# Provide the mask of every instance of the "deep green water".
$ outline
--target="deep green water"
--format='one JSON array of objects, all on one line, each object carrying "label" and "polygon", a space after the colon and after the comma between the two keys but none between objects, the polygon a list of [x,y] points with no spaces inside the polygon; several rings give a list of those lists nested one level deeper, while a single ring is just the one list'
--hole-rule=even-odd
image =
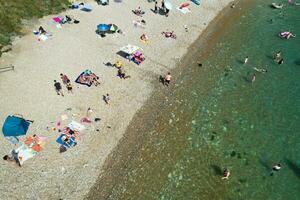
[{"label": "deep green water", "polygon": [[[204,56],[203,51],[199,59],[204,63],[202,69],[192,64],[176,79],[177,86],[169,88],[172,92],[166,101],[160,105],[161,113],[156,113],[156,120],[146,122],[152,127],[145,135],[142,143],[123,166],[123,172],[119,172],[117,183],[112,187],[106,199],[191,199],[212,200],[216,199],[249,200],[272,200],[295,200],[300,199],[300,86],[300,6],[286,6],[281,11],[273,9],[269,6],[273,1],[253,0],[252,5],[243,5],[244,0],[233,12],[237,13],[231,17],[225,29],[221,27],[224,23],[215,29],[221,33],[214,42],[210,42],[211,51]],[[289,40],[283,40],[277,36],[279,32],[289,30],[299,35]],[[284,64],[279,65],[273,61],[272,57],[275,52],[281,50],[284,58]],[[278,162],[283,165],[282,170],[270,177],[271,166]],[[229,180],[221,180],[222,172],[224,168],[230,169],[231,175]],[[253,67],[264,68],[269,71],[264,74],[254,71]],[[245,56],[249,56],[249,61],[246,65],[242,64]],[[257,81],[251,83],[250,79],[255,72]],[[199,44],[196,48],[200,49],[204,46]]]}]

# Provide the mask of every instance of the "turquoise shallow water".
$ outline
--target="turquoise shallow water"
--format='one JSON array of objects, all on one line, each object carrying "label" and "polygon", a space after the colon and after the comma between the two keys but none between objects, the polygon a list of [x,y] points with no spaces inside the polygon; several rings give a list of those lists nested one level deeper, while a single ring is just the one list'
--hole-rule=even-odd
[{"label": "turquoise shallow water", "polygon": [[[111,189],[106,199],[197,199],[205,200],[222,199],[250,199],[295,200],[300,198],[300,83],[300,6],[286,6],[281,11],[270,8],[271,1],[253,0],[251,5],[244,5],[244,0],[235,9],[233,19],[227,17],[230,23],[226,24],[226,30],[219,25],[217,29],[221,34],[210,45],[211,49],[199,58],[204,63],[202,68],[192,65],[180,75],[176,82],[178,86],[173,88],[168,100],[160,105],[161,113],[156,113],[157,117],[144,123],[152,124],[141,143],[134,151],[118,173],[118,180]],[[289,40],[284,40],[278,37],[278,32],[289,30],[299,35]],[[285,64],[279,65],[273,61],[272,57],[275,52],[281,50]],[[283,166],[281,171],[270,176],[271,166],[279,161]],[[221,180],[223,167],[231,170],[230,180]],[[253,71],[254,67],[268,69],[267,73],[263,74]],[[255,72],[257,81],[251,83],[250,79]],[[250,59],[246,65],[242,63],[247,55]],[[199,50],[204,46],[199,45]]]}]

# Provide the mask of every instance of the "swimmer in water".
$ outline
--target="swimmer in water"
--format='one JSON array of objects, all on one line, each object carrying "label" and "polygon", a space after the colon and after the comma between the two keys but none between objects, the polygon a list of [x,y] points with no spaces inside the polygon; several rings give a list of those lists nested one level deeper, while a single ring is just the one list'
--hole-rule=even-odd
[{"label": "swimmer in water", "polygon": [[267,73],[267,69],[261,68],[260,69],[255,67],[253,69],[258,72],[263,73]]},{"label": "swimmer in water", "polygon": [[253,74],[251,81],[252,83],[255,82],[256,78],[256,74]]},{"label": "swimmer in water", "polygon": [[273,167],[272,165],[272,170],[270,174],[270,176],[273,176],[274,172],[278,172],[282,167],[282,166],[279,162],[277,165],[276,163]]},{"label": "swimmer in water", "polygon": [[229,180],[228,179],[230,175],[230,171],[228,169],[224,169],[223,174],[222,180],[223,179]]}]

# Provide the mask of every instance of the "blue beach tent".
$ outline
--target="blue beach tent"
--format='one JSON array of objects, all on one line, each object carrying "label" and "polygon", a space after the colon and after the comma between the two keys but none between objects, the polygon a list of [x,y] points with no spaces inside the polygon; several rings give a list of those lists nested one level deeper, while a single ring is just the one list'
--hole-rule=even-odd
[{"label": "blue beach tent", "polygon": [[110,26],[106,24],[101,24],[97,25],[97,31],[104,32],[106,32],[110,30]]},{"label": "blue beach tent", "polygon": [[6,118],[2,128],[2,131],[5,137],[12,136],[17,136],[26,135],[27,131],[29,127],[30,123],[29,121],[17,116],[16,116],[11,115]]}]

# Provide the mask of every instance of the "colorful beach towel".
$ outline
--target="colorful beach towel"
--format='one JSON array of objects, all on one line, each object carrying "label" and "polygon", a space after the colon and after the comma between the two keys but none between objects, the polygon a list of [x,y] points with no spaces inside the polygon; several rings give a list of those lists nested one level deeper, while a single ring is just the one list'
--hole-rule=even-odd
[{"label": "colorful beach towel", "polygon": [[178,9],[181,13],[186,14],[191,12],[189,8],[188,7],[184,7],[180,8],[182,7],[177,7],[177,11]]},{"label": "colorful beach towel", "polygon": [[75,81],[77,83],[88,86],[89,87],[91,87],[92,83],[93,85],[93,80],[94,78],[98,79],[99,77],[94,73],[90,70],[85,70],[85,71],[81,73]]},{"label": "colorful beach towel", "polygon": [[22,146],[21,146],[14,151],[17,153],[17,154],[19,162],[21,165],[27,160],[33,157],[38,153],[27,146],[28,145],[22,144]]}]

